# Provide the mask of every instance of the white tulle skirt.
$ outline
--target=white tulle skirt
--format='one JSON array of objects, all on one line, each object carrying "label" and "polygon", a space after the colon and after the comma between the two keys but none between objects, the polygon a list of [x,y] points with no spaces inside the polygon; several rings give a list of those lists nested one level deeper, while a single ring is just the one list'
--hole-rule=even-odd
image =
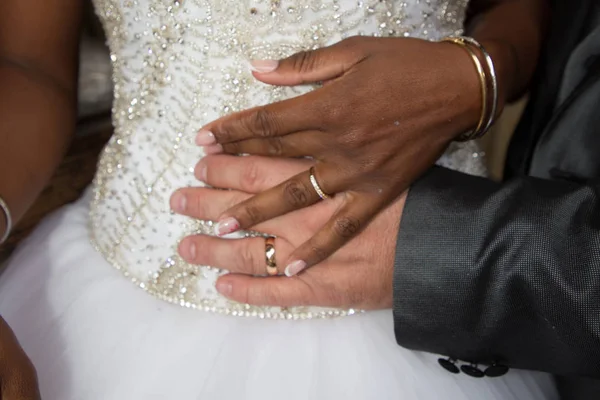
[{"label": "white tulle skirt", "polygon": [[0,281],[0,312],[12,327],[37,368],[43,400],[110,400],[197,399],[208,400],[377,399],[469,399],[528,400],[557,398],[551,377],[544,374],[512,370],[505,377],[492,379],[474,379],[463,374],[453,375],[440,368],[435,356],[402,349],[395,344],[391,311],[372,312],[334,320],[285,321],[221,316],[182,308],[162,302],[137,288],[116,271],[89,245],[87,228],[88,200],[84,198],[49,217],[14,255]]}]

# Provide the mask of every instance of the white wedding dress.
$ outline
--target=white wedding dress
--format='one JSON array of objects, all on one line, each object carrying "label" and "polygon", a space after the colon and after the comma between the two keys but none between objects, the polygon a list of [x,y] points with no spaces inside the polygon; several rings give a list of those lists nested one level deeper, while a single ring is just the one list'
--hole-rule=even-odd
[{"label": "white wedding dress", "polygon": [[[178,187],[197,185],[191,170],[203,153],[192,141],[199,127],[223,114],[301,94],[310,88],[272,88],[253,79],[247,62],[252,59],[277,59],[298,51],[329,45],[354,34],[432,38],[460,33],[467,0],[95,0],[96,9],[103,22],[111,51],[115,89],[113,119],[116,132],[103,153],[93,187],[81,200],[49,217],[14,255],[0,281],[0,312],[13,328],[37,369],[44,400],[82,400],[223,399],[227,400],[332,399],[520,399],[556,399],[552,378],[545,374],[513,370],[501,378],[476,380],[463,374],[453,375],[439,367],[436,356],[405,350],[395,344],[391,311],[365,312],[311,308],[263,308],[237,304],[220,297],[214,289],[215,279],[223,270],[185,264],[176,254],[177,241],[191,232],[210,232],[210,223],[173,215],[169,210],[169,196]],[[474,143],[455,146],[440,160],[440,164],[474,174],[486,173]]]}]

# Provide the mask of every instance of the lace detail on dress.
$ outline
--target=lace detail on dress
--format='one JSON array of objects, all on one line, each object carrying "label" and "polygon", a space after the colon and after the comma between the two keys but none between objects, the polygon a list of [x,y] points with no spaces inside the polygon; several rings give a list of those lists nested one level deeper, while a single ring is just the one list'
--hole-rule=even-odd
[{"label": "lace detail on dress", "polygon": [[[468,0],[186,0],[95,0],[96,11],[103,21],[111,51],[115,92],[113,111],[114,135],[102,154],[94,184],[94,196],[90,216],[92,242],[108,261],[136,284],[154,296],[183,306],[228,314],[272,318],[309,318],[346,315],[355,312],[307,307],[288,309],[272,307],[253,307],[232,302],[219,296],[214,288],[215,281],[223,271],[207,266],[188,265],[176,253],[177,242],[186,235],[195,232],[211,234],[212,222],[194,220],[171,214],[169,207],[169,195],[179,187],[199,185],[193,178],[193,167],[203,154],[193,142],[196,130],[204,124],[228,113],[299,95],[309,91],[310,87],[283,88],[264,85],[253,78],[248,66],[250,59],[282,58],[298,51],[323,47],[353,35],[410,36],[435,40],[451,34],[460,34]],[[448,166],[474,173],[483,167],[480,161],[463,156],[465,150],[457,150],[440,161]],[[478,152],[468,147],[467,154]]]}]

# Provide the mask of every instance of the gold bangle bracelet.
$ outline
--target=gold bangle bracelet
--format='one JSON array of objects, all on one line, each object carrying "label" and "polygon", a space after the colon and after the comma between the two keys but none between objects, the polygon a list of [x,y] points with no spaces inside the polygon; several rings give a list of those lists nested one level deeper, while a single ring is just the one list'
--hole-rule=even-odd
[{"label": "gold bangle bracelet", "polygon": [[487,118],[487,122],[477,137],[481,137],[487,133],[495,121],[498,105],[498,99],[499,95],[498,88],[498,82],[496,70],[492,57],[485,48],[476,39],[466,36],[461,36],[460,38],[467,43],[477,48],[483,56],[487,65],[487,72],[486,77],[490,79],[492,95],[491,104],[491,109]]},{"label": "gold bangle bracelet", "polygon": [[443,38],[442,41],[453,43],[459,45],[465,49],[471,58],[479,76],[481,88],[482,104],[481,115],[478,123],[475,129],[469,132],[467,132],[459,136],[457,140],[462,141],[466,141],[474,139],[480,136],[480,133],[484,127],[487,118],[488,110],[488,91],[486,75],[483,65],[479,58],[469,46],[467,42],[461,38],[453,37]]},{"label": "gold bangle bracelet", "polygon": [[6,225],[6,229],[3,235],[0,231],[0,235],[1,233],[0,241],[0,245],[4,243],[8,238],[11,232],[12,228],[12,221],[10,209],[9,210],[8,206],[1,196],[0,199],[0,213],[1,211],[3,215],[4,214]]}]

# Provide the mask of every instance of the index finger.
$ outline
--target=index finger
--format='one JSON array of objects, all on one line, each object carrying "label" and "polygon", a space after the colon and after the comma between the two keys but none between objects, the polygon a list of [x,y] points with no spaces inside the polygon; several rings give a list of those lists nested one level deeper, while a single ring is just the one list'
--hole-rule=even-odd
[{"label": "index finger", "polygon": [[278,159],[256,156],[246,156],[242,157],[227,155],[211,155],[202,159],[195,167],[195,176],[204,183],[216,188],[231,189],[239,190],[248,193],[259,193],[269,189],[310,168],[313,162],[306,159]]},{"label": "index finger", "polygon": [[323,114],[322,97],[320,93],[323,89],[319,89],[297,97],[235,113],[212,122],[203,127],[198,133],[195,144],[202,146],[208,146],[216,144],[225,144],[247,139],[283,136],[291,133],[309,130],[316,131],[323,129]]}]

